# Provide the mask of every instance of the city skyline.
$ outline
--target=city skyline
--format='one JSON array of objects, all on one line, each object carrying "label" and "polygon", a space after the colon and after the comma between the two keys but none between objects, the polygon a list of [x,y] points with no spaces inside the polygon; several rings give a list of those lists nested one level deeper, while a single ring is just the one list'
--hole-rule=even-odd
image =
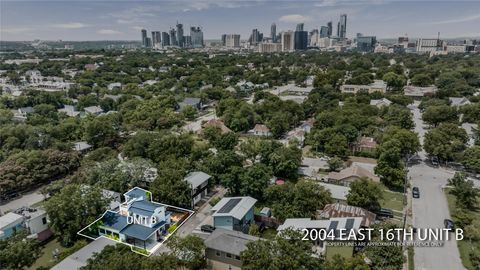
[{"label": "city skyline", "polygon": [[246,40],[255,28],[260,32],[270,36],[272,22],[276,24],[276,33],[288,30],[294,30],[297,23],[304,23],[306,32],[326,26],[329,21],[333,22],[334,34],[341,14],[348,14],[347,38],[353,38],[357,32],[384,38],[393,38],[406,34],[410,37],[436,37],[439,31],[443,38],[468,37],[480,37],[480,31],[476,26],[480,21],[480,14],[474,11],[476,7],[480,8],[480,3],[471,1],[456,2],[436,1],[408,2],[372,0],[358,2],[333,0],[323,1],[303,1],[294,4],[283,1],[184,1],[140,2],[123,1],[119,2],[105,1],[100,2],[82,1],[61,2],[57,1],[22,2],[2,1],[0,35],[0,40],[32,40],[36,39],[49,40],[138,40],[139,29],[148,29],[149,33],[153,31],[167,32],[176,27],[175,22],[182,20],[184,31],[192,26],[200,26],[203,30],[205,40],[212,39],[219,40],[222,34],[240,34],[242,40]]}]

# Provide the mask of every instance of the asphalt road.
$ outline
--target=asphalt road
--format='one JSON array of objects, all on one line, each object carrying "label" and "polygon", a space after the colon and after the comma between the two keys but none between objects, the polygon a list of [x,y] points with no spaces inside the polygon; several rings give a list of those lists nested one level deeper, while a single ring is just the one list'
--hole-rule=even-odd
[{"label": "asphalt road", "polygon": [[15,210],[21,207],[26,206],[30,206],[36,203],[44,200],[44,196],[40,193],[39,189],[32,191],[4,204],[0,205],[0,213],[2,216],[5,212]]},{"label": "asphalt road", "polygon": [[[440,168],[432,167],[423,161],[426,159],[426,154],[423,150],[418,154],[422,160],[420,163],[409,167],[409,176],[413,186],[417,186],[420,191],[420,199],[412,199],[413,217],[413,223],[415,228],[444,228],[443,220],[450,217],[447,202],[442,187],[447,184],[447,180],[453,176],[453,172]],[[414,254],[415,269],[420,270],[456,270],[465,269],[461,262],[456,240],[444,241],[444,246],[440,247],[415,247],[415,256]],[[410,108],[414,114],[415,130],[418,134],[423,145],[423,138],[426,131],[418,107],[418,101]]]},{"label": "asphalt road", "polygon": [[201,130],[202,126],[201,127],[202,121],[208,121],[215,118],[216,117],[214,112],[210,112],[206,114],[202,116],[201,116],[194,121],[188,123],[184,126],[182,128],[187,131],[197,132],[197,131]]}]

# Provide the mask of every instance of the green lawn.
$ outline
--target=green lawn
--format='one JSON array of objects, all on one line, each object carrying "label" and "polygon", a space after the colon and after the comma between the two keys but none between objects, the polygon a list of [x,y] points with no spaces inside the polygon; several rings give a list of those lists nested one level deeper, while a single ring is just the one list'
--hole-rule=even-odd
[{"label": "green lawn", "polygon": [[408,268],[409,270],[413,270],[415,269],[414,262],[414,250],[413,246],[409,246],[408,249]]},{"label": "green lawn", "polygon": [[326,258],[327,260],[331,259],[334,255],[338,254],[342,257],[347,259],[352,257],[353,253],[353,247],[351,246],[328,246],[326,249]]},{"label": "green lawn", "polygon": [[403,193],[389,191],[385,188],[383,194],[383,198],[380,202],[380,203],[383,208],[387,208],[398,211],[402,212],[403,210]]},{"label": "green lawn", "polygon": [[52,253],[56,248],[60,252],[64,251],[65,249],[66,248],[62,247],[56,238],[55,238],[46,243],[42,248],[42,254],[31,267],[27,268],[29,270],[34,270],[38,268],[39,267],[45,267],[49,268],[55,265],[56,263],[55,259],[52,254]]},{"label": "green lawn", "polygon": [[[464,267],[470,270],[476,270],[472,263],[469,257],[469,254],[472,249],[480,250],[480,241],[474,241],[472,242],[466,239],[461,241],[457,241],[458,248],[460,253],[461,260]],[[449,193],[450,189],[444,189],[447,200],[450,214],[455,222],[454,215],[457,209],[455,201],[456,201],[455,196]],[[476,220],[480,219],[480,211],[468,211],[469,216]]]}]

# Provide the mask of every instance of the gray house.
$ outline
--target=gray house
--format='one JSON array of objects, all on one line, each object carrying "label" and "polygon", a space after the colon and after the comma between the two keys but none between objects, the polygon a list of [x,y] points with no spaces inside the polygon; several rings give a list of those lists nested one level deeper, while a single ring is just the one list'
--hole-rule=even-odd
[{"label": "gray house", "polygon": [[239,232],[217,228],[205,239],[204,243],[206,247],[205,254],[207,262],[207,269],[222,270],[234,270],[241,269],[242,264],[240,255],[246,248],[247,243],[251,241],[258,241],[260,238]]},{"label": "gray house", "polygon": [[208,192],[207,188],[208,184],[208,180],[212,177],[211,176],[203,172],[199,171],[193,171],[195,172],[191,172],[185,177],[185,181],[190,185],[191,189],[192,203],[192,207],[197,204],[200,200],[206,196]]},{"label": "gray house", "polygon": [[254,223],[254,206],[257,200],[251,197],[248,196],[244,197],[226,197],[221,200],[211,209],[214,213],[213,212],[214,225],[216,228],[220,228],[245,232],[248,232],[249,225]]}]

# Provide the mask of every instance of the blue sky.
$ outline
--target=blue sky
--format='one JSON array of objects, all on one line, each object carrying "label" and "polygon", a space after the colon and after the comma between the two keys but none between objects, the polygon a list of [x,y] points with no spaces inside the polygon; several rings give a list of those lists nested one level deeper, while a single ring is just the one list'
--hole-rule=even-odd
[{"label": "blue sky", "polygon": [[257,28],[265,34],[270,35],[270,26],[274,21],[277,25],[277,31],[294,29],[297,23],[304,22],[306,31],[319,27],[333,20],[335,34],[339,15],[345,12],[348,16],[347,36],[352,37],[358,32],[368,35],[375,35],[379,38],[397,37],[406,33],[410,37],[436,37],[437,32],[441,31],[441,37],[480,37],[480,0],[464,1],[426,1],[358,0],[354,1],[333,0],[303,1],[269,0],[247,1],[212,0],[142,1],[111,0],[107,1],[57,1],[46,1],[0,0],[0,40],[32,40],[36,39],[57,40],[127,40],[140,39],[140,29],[165,31],[174,26],[177,20],[182,23],[187,30],[190,25],[201,25],[206,39],[219,39],[222,33],[240,33],[242,39],[246,39],[253,28]]}]

